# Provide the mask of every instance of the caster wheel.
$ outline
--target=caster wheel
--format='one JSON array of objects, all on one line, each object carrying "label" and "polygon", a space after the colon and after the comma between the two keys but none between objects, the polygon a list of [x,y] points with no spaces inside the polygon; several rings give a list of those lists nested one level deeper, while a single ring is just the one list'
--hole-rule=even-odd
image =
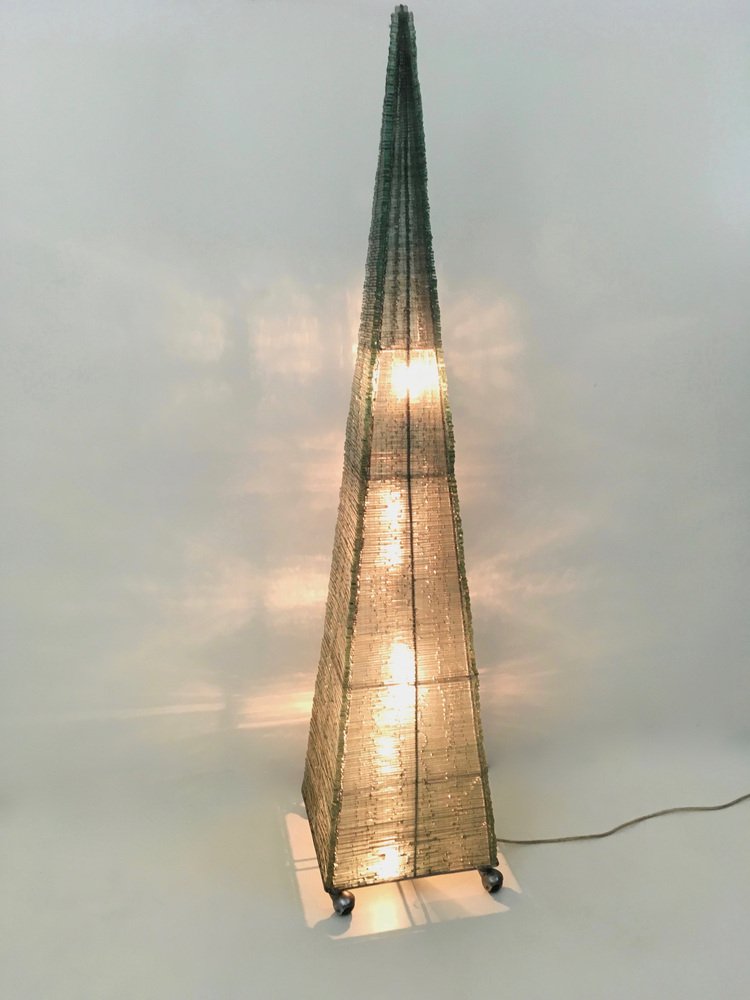
[{"label": "caster wheel", "polygon": [[480,873],[483,887],[490,893],[495,893],[502,887],[503,881],[503,875],[499,870],[492,868],[480,869]]},{"label": "caster wheel", "polygon": [[354,908],[355,902],[355,898],[354,894],[345,890],[343,891],[335,891],[330,893],[335,913],[342,916],[350,914]]}]

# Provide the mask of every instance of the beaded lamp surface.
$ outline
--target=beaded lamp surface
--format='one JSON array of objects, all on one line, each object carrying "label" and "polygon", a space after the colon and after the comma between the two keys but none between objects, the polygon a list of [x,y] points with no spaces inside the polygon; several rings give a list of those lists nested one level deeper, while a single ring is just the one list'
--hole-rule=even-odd
[{"label": "beaded lamp surface", "polygon": [[323,636],[302,790],[324,886],[341,914],[353,908],[352,887],[478,868],[488,891],[500,888],[496,844],[479,712],[477,677],[454,466],[454,442],[443,358],[427,193],[425,149],[413,19],[406,7],[398,6],[392,16],[385,94],[358,347],[346,433],[344,465]]}]

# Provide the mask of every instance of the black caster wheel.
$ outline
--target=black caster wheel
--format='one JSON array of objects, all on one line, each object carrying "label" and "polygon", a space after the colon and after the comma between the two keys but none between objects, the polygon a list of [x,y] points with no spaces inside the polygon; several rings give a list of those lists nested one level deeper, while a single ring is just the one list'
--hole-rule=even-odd
[{"label": "black caster wheel", "polygon": [[335,913],[341,916],[347,915],[351,913],[355,904],[355,897],[353,893],[345,890],[341,891],[334,891],[330,893]]},{"label": "black caster wheel", "polygon": [[503,886],[503,875],[498,869],[492,868],[479,869],[483,887],[490,893],[496,893]]}]

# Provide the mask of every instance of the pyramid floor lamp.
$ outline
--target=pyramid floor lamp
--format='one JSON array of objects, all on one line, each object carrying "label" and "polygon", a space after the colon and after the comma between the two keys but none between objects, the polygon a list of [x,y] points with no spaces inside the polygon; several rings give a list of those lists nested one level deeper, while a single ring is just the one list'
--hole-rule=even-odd
[{"label": "pyramid floor lamp", "polygon": [[392,16],[380,145],[358,347],[346,434],[344,465],[320,660],[313,704],[303,787],[303,794],[323,882],[337,913],[348,914],[355,904],[351,889],[383,882],[477,869],[488,892],[501,887],[487,770],[480,723],[477,676],[454,466],[454,441],[442,348],[427,194],[425,148],[412,13],[399,5]]}]

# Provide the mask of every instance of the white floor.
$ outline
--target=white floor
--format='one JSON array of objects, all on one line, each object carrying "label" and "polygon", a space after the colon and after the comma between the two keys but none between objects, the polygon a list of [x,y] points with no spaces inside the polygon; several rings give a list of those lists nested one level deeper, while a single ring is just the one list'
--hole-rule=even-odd
[{"label": "white floor", "polygon": [[[747,804],[722,813],[662,818],[598,843],[505,848],[506,887],[494,898],[482,892],[477,875],[458,875],[360,891],[352,918],[332,916],[312,862],[298,791],[305,741],[304,724],[222,730],[221,716],[192,706],[185,712],[29,722],[14,733],[17,753],[6,765],[9,789],[3,806],[3,996],[16,1000],[238,1000],[245,997],[326,997],[352,993],[360,997],[470,997],[487,993],[528,1000],[556,998],[745,998],[750,980],[750,847]],[[666,744],[602,745],[566,755],[532,751],[493,763],[492,775],[499,832],[518,837],[591,831],[664,805],[723,801],[750,788],[750,769],[745,747]]]}]

